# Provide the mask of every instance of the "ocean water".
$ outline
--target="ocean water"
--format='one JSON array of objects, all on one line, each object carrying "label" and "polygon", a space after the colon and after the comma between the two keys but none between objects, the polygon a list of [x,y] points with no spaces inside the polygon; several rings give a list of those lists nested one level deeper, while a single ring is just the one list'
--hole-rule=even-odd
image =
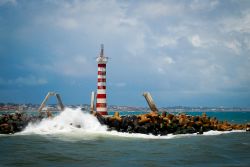
[{"label": "ocean water", "polygon": [[[100,125],[96,118],[87,113],[83,113],[80,109],[68,109],[51,119],[44,119],[41,123],[35,124],[31,124],[22,132],[12,135],[0,135],[0,166],[47,166],[51,167],[60,166],[137,166],[217,166],[250,166],[250,132],[239,131],[225,132],[212,131],[207,132],[203,135],[176,135],[158,136],[138,134],[119,133],[114,131],[108,132],[105,126]],[[217,112],[209,112],[207,115],[216,117],[221,120],[240,123],[250,122],[250,112],[231,112],[227,113]],[[187,114],[202,115],[198,113],[189,113]]]}]

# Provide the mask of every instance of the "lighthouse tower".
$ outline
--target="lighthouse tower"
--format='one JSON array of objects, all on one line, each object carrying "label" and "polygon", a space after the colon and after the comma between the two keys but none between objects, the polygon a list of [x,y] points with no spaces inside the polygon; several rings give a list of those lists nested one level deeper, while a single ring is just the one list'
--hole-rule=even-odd
[{"label": "lighthouse tower", "polygon": [[104,47],[102,43],[101,47],[101,51],[99,56],[96,60],[98,64],[98,77],[97,86],[96,103],[96,111],[102,115],[108,115],[107,110],[106,92],[106,66],[108,59],[108,57],[105,57],[104,54]]}]

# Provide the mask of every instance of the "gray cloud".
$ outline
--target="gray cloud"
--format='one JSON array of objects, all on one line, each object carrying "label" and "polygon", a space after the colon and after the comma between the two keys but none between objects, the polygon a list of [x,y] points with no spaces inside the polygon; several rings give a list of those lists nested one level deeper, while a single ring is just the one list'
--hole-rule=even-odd
[{"label": "gray cloud", "polygon": [[[176,103],[183,92],[191,98],[196,94],[200,95],[212,92],[226,96],[232,92],[236,95],[238,90],[249,92],[250,79],[249,75],[250,67],[250,59],[249,55],[250,45],[250,9],[250,3],[243,1],[192,1],[184,2],[170,1],[144,2],[113,1],[47,1],[27,3],[21,1],[16,4],[18,12],[22,13],[20,17],[15,16],[19,21],[15,27],[10,23],[14,36],[11,43],[24,47],[31,52],[22,55],[22,62],[17,63],[42,76],[44,72],[50,76],[70,77],[82,82],[80,79],[89,78],[96,79],[96,63],[94,58],[98,55],[100,42],[105,44],[105,54],[111,58],[108,64],[108,80],[118,87],[122,87],[126,90],[148,88],[153,90],[161,97],[162,93],[172,91],[172,95],[176,93]],[[28,12],[32,9],[33,13]]]},{"label": "gray cloud", "polygon": [[48,83],[48,81],[44,78],[36,77],[32,75],[28,75],[30,76],[24,76],[26,77],[20,76],[14,79],[6,79],[0,78],[0,85],[7,85],[24,86],[31,86],[44,85]]}]

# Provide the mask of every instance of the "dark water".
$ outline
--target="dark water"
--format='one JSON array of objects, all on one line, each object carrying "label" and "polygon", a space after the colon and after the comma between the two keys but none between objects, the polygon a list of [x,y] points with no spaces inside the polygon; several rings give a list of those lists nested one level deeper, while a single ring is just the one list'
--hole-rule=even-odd
[{"label": "dark water", "polygon": [[[150,166],[221,166],[250,166],[250,132],[235,132],[223,134],[209,133],[211,135],[194,135],[176,136],[168,138],[151,138],[136,136],[138,137],[122,137],[118,135],[110,135],[105,133],[95,134],[85,134],[70,132],[72,133],[52,134],[31,134],[0,135],[0,166],[52,166],[50,167],[59,166]],[[218,118],[222,117],[237,122],[250,122],[250,113],[242,113],[238,112],[224,115],[225,113],[214,113],[210,113]]]},{"label": "dark water", "polygon": [[[226,120],[232,123],[246,123],[250,122],[250,111],[246,112],[236,111],[232,112],[205,112],[207,116],[214,117],[215,117],[219,120],[223,121]],[[120,115],[134,114],[138,115],[139,114],[143,114],[146,112],[120,112]],[[198,115],[202,115],[202,112],[183,112],[186,114],[195,116]],[[109,112],[110,115],[112,115],[115,113],[113,112]],[[173,112],[173,114],[178,114],[178,112]]]}]

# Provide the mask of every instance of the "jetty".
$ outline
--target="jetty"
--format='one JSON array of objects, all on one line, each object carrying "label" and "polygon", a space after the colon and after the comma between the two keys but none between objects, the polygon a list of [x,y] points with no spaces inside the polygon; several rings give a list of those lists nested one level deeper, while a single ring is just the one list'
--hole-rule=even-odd
[{"label": "jetty", "polygon": [[165,136],[165,135],[172,134],[176,135],[179,134],[194,134],[192,133],[202,134],[205,132],[212,130],[218,131],[222,131],[243,130],[250,131],[250,123],[246,124],[233,124],[226,121],[221,121],[214,117],[210,117],[203,113],[199,116],[193,116],[182,113],[176,115],[166,112],[159,112],[154,102],[152,97],[149,92],[142,93],[148,104],[151,111],[148,113],[138,115],[134,115],[120,116],[119,112],[115,112],[113,116],[109,116],[107,117],[102,115],[95,111],[94,114],[97,118],[101,124],[106,125],[110,131],[114,130],[119,132],[134,133],[149,134]]},{"label": "jetty", "polygon": [[[220,121],[214,117],[210,117],[203,113],[199,116],[193,116],[182,113],[178,114],[173,114],[164,111],[160,113],[150,93],[148,92],[144,92],[143,95],[145,98],[150,109],[150,112],[144,114],[136,115],[132,115],[120,116],[119,112],[115,112],[114,115],[103,115],[95,110],[95,104],[94,106],[95,97],[93,91],[91,94],[91,107],[89,113],[94,115],[98,120],[101,124],[107,126],[109,131],[115,131],[129,133],[135,133],[148,134],[159,135],[164,136],[170,134],[193,134],[191,133],[203,134],[203,133],[211,130],[224,131],[241,130],[250,131],[250,123],[246,124],[232,124],[227,121]],[[43,101],[41,105],[38,110],[38,114],[36,116],[32,115],[22,112],[17,112],[8,114],[4,114],[0,115],[0,134],[13,134],[24,130],[29,123],[39,123],[42,119],[47,118],[53,117],[52,113],[48,110],[43,110],[46,102],[50,96],[55,96],[58,100],[58,110],[64,111],[64,106],[61,99],[59,94],[54,92],[49,92]]]}]

